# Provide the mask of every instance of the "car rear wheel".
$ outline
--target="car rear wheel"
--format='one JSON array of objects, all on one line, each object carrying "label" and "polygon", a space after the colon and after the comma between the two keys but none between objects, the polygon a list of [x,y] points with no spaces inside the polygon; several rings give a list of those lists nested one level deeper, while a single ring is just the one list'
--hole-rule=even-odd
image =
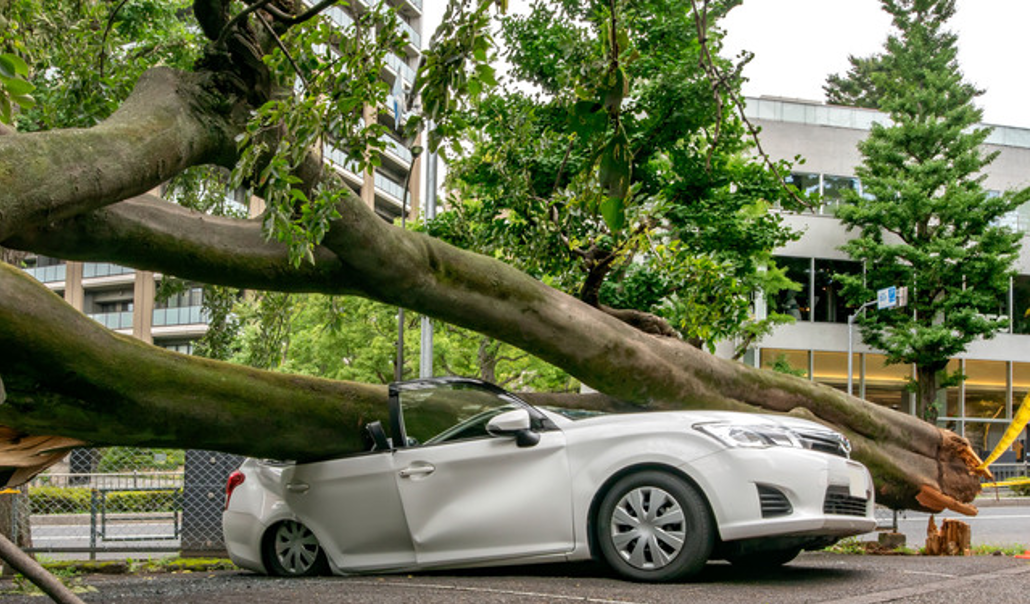
[{"label": "car rear wheel", "polygon": [[686,578],[698,572],[705,564],[712,552],[715,538],[714,524],[705,500],[695,487],[679,477],[660,471],[641,471],[622,477],[606,492],[599,506],[595,527],[598,547],[603,558],[616,572],[630,579],[645,581],[669,581]]},{"label": "car rear wheel", "polygon": [[292,520],[287,520],[277,524],[271,529],[264,542],[264,555],[267,568],[271,574],[279,576],[312,576],[322,574],[327,570],[326,557],[313,532],[303,524]]}]

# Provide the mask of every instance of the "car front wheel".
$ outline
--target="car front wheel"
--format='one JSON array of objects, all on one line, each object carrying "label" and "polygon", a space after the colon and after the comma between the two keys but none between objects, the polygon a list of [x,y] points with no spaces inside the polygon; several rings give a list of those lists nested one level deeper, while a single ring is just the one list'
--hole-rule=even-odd
[{"label": "car front wheel", "polygon": [[279,576],[313,576],[325,573],[327,566],[325,556],[314,533],[303,524],[292,520],[277,523],[270,531],[264,542],[264,555],[267,568],[271,574]]},{"label": "car front wheel", "polygon": [[686,578],[696,573],[704,566],[712,551],[715,538],[714,524],[705,500],[695,487],[679,477],[664,472],[648,470],[630,474],[618,480],[605,494],[599,506],[596,520],[597,542],[602,557],[616,572],[630,579],[645,581],[669,581]]}]

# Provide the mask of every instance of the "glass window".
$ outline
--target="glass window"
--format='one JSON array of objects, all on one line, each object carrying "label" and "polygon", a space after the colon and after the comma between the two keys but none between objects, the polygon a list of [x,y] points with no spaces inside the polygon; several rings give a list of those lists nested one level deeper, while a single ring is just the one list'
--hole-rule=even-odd
[{"label": "glass window", "polygon": [[[847,391],[848,364],[848,354],[841,352],[831,352],[813,351],[813,380],[843,391]],[[853,393],[858,393],[860,361],[859,354],[853,353]]]},{"label": "glass window", "polygon": [[849,190],[858,190],[859,186],[859,180],[855,177],[824,175],[823,180],[822,203],[821,213],[826,214],[833,214],[835,210],[844,199],[844,191]]},{"label": "glass window", "polygon": [[[960,404],[961,394],[961,387],[958,385],[947,388],[944,392],[940,392],[938,396],[939,403],[944,402],[944,415],[952,417],[959,417],[961,414]],[[950,376],[961,371],[960,361],[956,359],[949,360],[946,371]],[[967,413],[969,416],[969,409]]]},{"label": "glass window", "polygon": [[1029,308],[1031,308],[1031,284],[1029,284],[1030,275],[1017,275],[1013,281],[1013,305],[1011,317],[1012,332],[1018,334],[1027,334],[1031,333],[1031,320],[1029,320]]},{"label": "glass window", "polygon": [[852,310],[841,293],[842,286],[835,275],[842,274],[856,275],[861,274],[861,264],[856,262],[816,259],[815,264],[815,282],[813,296],[814,322],[847,323],[848,316]]},{"label": "glass window", "polygon": [[1012,402],[1013,412],[1016,413],[1016,411],[1022,403],[1025,397],[1027,397],[1031,388],[1029,388],[1029,368],[1031,364],[1020,362],[1012,362]]},{"label": "glass window", "polygon": [[993,422],[966,422],[964,429],[964,435],[969,441],[972,447],[981,459],[985,459],[993,450],[1005,428],[1005,424],[997,424]]},{"label": "glass window", "polygon": [[434,444],[487,436],[486,425],[492,417],[521,406],[510,398],[471,384],[438,384],[423,388],[404,389],[399,392],[404,430],[411,446],[417,444]]},{"label": "glass window", "polygon": [[965,416],[970,417],[1001,419],[1006,419],[1007,371],[1007,364],[1003,361],[991,361],[967,360],[964,372],[966,376],[965,385]]},{"label": "glass window", "polygon": [[805,378],[809,378],[809,352],[804,350],[796,350],[765,348],[760,351],[760,362],[762,368],[773,370]]},{"label": "glass window", "polygon": [[801,291],[780,291],[770,303],[773,311],[791,316],[798,320],[808,321],[810,317],[810,282],[811,266],[809,258],[803,258],[782,256],[775,258],[775,263],[784,269],[787,277],[801,286]]},{"label": "glass window", "polygon": [[910,406],[910,393],[905,389],[912,372],[911,364],[896,364],[890,365],[886,364],[887,357],[879,354],[865,354],[864,398],[876,404],[904,412],[909,412]]},{"label": "glass window", "polygon": [[788,185],[793,185],[798,189],[801,194],[810,195],[818,194],[820,189],[820,175],[811,173],[792,173],[785,181]]}]

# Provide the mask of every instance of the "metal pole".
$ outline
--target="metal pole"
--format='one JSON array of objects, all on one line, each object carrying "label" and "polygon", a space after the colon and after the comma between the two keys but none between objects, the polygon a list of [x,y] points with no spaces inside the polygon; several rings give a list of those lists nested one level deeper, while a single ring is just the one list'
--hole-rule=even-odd
[{"label": "metal pole", "polygon": [[847,319],[848,339],[847,381],[847,392],[850,396],[853,395],[853,326],[855,318],[866,310],[870,306],[877,303],[876,299],[863,304],[853,313],[849,315]]},{"label": "metal pole", "polygon": [[[420,378],[428,378],[433,377],[433,325],[428,317],[423,316],[421,320],[420,363],[419,374]],[[436,209],[437,171],[437,153],[430,152],[426,159],[426,191],[425,218],[428,222],[435,217]]]}]

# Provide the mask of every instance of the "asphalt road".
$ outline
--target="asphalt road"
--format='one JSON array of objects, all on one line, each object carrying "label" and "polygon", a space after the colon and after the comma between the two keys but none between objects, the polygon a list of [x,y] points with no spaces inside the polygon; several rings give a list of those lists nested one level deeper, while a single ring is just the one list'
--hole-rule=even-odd
[{"label": "asphalt road", "polygon": [[[927,604],[1021,604],[1029,602],[1029,562],[1007,556],[936,558],[916,556],[866,556],[808,552],[777,572],[760,574],[723,563],[710,563],[693,582],[662,585],[632,583],[613,579],[598,565],[554,565],[412,575],[274,579],[240,571],[148,576],[88,577],[82,583],[97,591],[80,594],[85,602],[121,604],[166,603],[254,604],[277,603],[376,604],[528,604],[532,603],[655,604],[702,602],[706,604],[873,604],[890,603]],[[39,604],[41,598],[12,594],[10,580],[0,581],[0,600],[5,604]]]}]

